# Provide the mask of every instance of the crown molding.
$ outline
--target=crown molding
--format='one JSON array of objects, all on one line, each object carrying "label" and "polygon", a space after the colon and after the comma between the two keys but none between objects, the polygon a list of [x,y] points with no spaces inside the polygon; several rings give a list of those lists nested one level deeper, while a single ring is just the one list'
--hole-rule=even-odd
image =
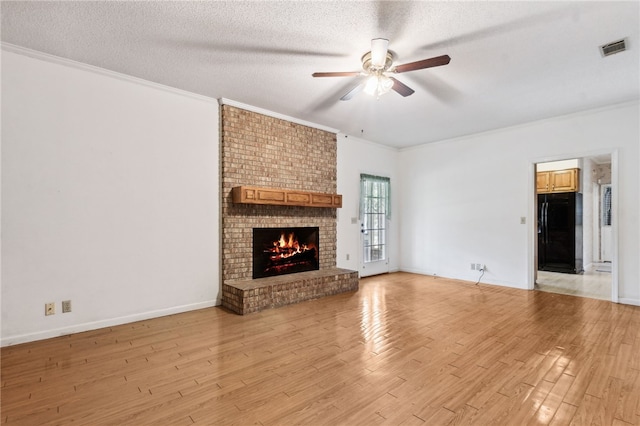
[{"label": "crown molding", "polygon": [[219,101],[220,105],[227,105],[253,112],[271,117],[314,128],[336,134],[339,133],[339,130],[318,124],[285,115],[261,108],[228,99],[224,98],[220,98]]},{"label": "crown molding", "polygon": [[527,122],[505,127],[497,128],[459,136],[456,137],[399,148],[401,152],[421,149],[431,145],[469,140],[479,136],[495,134],[536,126],[543,124],[577,117],[586,116],[598,113],[636,105],[640,104],[639,99],[634,99],[599,107],[577,111]]},{"label": "crown molding", "polygon": [[1,42],[1,50],[52,63],[89,72],[152,88],[179,95],[211,103],[216,103],[217,99],[186,91],[125,74],[84,63],[38,51],[4,42]]}]

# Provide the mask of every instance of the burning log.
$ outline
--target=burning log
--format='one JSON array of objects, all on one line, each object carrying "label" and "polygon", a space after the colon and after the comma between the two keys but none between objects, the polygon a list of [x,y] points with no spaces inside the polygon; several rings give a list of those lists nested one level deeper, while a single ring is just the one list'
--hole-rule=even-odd
[{"label": "burning log", "polygon": [[[274,234],[272,229],[262,228],[272,233],[269,237],[256,240],[256,232],[261,229],[254,228],[254,278],[314,270],[319,270],[318,228],[291,228],[279,230]],[[302,233],[298,237],[298,231]]]}]

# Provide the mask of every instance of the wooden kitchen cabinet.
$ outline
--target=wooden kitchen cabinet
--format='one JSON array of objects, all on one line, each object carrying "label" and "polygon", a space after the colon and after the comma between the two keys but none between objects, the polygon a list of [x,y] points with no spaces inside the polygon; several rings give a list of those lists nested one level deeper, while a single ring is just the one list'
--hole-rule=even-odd
[{"label": "wooden kitchen cabinet", "polygon": [[575,168],[572,169],[538,172],[536,176],[536,187],[538,193],[548,193],[571,192],[579,192],[579,169]]}]

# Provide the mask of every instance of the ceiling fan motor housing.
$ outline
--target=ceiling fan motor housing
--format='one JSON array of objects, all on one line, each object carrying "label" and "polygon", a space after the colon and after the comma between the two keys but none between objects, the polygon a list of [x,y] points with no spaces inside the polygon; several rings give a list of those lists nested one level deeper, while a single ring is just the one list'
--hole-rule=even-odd
[{"label": "ceiling fan motor housing", "polygon": [[362,67],[364,71],[368,73],[370,72],[375,73],[384,72],[390,69],[393,62],[393,55],[391,51],[387,51],[385,64],[382,68],[375,67],[372,63],[372,55],[371,50],[363,55],[361,59],[362,61]]}]

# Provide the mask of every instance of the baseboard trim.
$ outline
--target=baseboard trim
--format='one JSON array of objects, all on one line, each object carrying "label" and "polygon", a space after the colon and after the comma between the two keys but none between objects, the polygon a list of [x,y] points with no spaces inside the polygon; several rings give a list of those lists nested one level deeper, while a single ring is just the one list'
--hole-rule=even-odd
[{"label": "baseboard trim", "polygon": [[[215,300],[157,310],[127,316],[80,324],[75,324],[70,326],[34,333],[5,337],[0,338],[0,347],[8,346],[51,338],[113,326],[120,325],[165,316],[211,307],[220,305],[220,300]],[[397,272],[404,272],[437,277],[435,274],[420,270],[406,268],[408,269],[401,269]],[[618,303],[635,306],[640,306],[640,300],[627,298],[619,298]],[[512,288],[518,287],[508,286]]]},{"label": "baseboard trim", "polygon": [[426,270],[415,268],[400,268],[396,271],[401,272],[412,273],[421,275],[438,276],[434,272]]},{"label": "baseboard trim", "polygon": [[[431,271],[427,271],[418,269],[410,268],[401,268],[399,272],[404,272],[430,276],[442,278],[469,282],[473,283],[477,282],[480,275],[474,276],[469,275],[461,276],[451,276],[439,275]],[[493,279],[490,274],[485,274],[480,280],[480,284],[492,285],[511,288],[524,290],[528,290],[527,288],[513,284],[513,283],[500,280]]]},{"label": "baseboard trim", "polygon": [[91,322],[83,323],[35,333],[31,333],[0,338],[0,346],[2,347],[31,342],[51,338],[108,327],[120,325],[149,319],[176,314],[220,305],[220,301],[216,300],[208,301],[162,309],[114,318]]}]

